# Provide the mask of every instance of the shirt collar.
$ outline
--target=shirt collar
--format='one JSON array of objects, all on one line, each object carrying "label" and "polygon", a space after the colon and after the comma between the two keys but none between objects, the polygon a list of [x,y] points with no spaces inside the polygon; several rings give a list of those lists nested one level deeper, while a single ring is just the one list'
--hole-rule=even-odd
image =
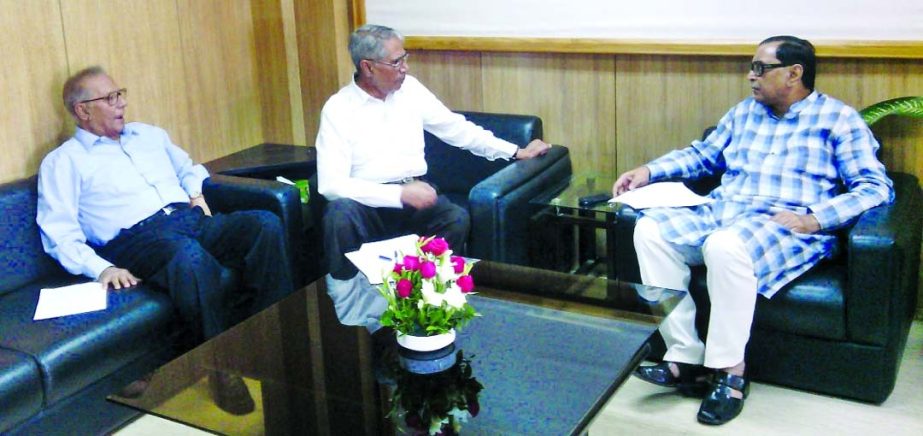
[{"label": "shirt collar", "polygon": [[810,106],[817,100],[818,96],[818,91],[812,91],[808,96],[790,106],[789,111],[785,115],[786,117],[790,116],[794,116],[801,112],[805,108]]},{"label": "shirt collar", "polygon": [[[93,146],[99,143],[107,142],[112,143],[119,143],[119,141],[114,141],[109,138],[96,135],[78,126],[75,132],[74,137],[88,150]],[[126,124],[121,133],[123,137],[128,136],[132,136],[137,133],[131,128],[129,124]]]},{"label": "shirt collar", "polygon": [[819,93],[814,89],[808,96],[791,105],[786,113],[780,117],[776,117],[772,110],[772,108],[765,104],[760,102],[761,105],[766,113],[771,117],[779,119],[792,118],[798,116],[801,111],[810,106],[819,98]]},{"label": "shirt collar", "polygon": [[371,103],[380,103],[388,101],[393,98],[397,94],[401,92],[404,88],[402,87],[396,91],[386,96],[384,100],[374,97],[359,86],[356,82],[356,77],[354,74],[352,81],[347,87],[350,93],[350,95],[360,103],[364,104]]}]

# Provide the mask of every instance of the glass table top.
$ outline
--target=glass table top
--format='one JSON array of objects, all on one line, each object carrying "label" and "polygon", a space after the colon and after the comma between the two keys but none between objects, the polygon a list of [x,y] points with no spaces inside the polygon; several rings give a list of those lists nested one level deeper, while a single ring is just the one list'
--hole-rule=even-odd
[{"label": "glass table top", "polygon": [[567,181],[542,193],[530,202],[535,205],[550,206],[567,210],[604,212],[605,213],[614,213],[618,211],[620,204],[600,201],[588,206],[580,205],[580,199],[585,197],[599,195],[608,200],[611,196],[612,188],[614,180],[600,177],[592,173],[586,173],[572,175]]},{"label": "glass table top", "polygon": [[[423,356],[405,352],[396,346],[393,331],[384,328],[370,335],[366,328],[339,324],[322,280],[309,285],[253,317],[170,362],[151,374],[148,388],[137,398],[110,396],[110,400],[195,427],[224,434],[425,434],[431,425],[456,425],[460,434],[579,434],[587,430],[591,420],[647,352],[646,341],[682,296],[676,291],[616,281],[481,261],[472,270],[479,294],[468,299],[481,315],[459,332],[452,347]],[[217,407],[208,380],[218,374],[241,376],[254,403],[252,410],[235,416]]]}]

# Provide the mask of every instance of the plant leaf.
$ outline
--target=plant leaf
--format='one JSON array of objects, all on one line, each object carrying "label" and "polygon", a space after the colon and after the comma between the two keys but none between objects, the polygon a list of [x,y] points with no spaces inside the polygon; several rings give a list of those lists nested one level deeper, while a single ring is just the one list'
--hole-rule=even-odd
[{"label": "plant leaf", "polygon": [[863,109],[859,112],[865,122],[870,126],[888,115],[898,115],[919,118],[923,117],[923,96],[908,96],[891,99],[876,103]]}]

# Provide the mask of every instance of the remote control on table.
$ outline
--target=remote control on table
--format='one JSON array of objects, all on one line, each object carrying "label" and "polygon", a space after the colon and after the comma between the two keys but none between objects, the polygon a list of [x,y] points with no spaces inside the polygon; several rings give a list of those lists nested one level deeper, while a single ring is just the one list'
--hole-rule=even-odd
[{"label": "remote control on table", "polygon": [[589,195],[578,198],[578,203],[580,207],[588,208],[607,201],[611,198],[611,193],[599,193],[597,194]]}]

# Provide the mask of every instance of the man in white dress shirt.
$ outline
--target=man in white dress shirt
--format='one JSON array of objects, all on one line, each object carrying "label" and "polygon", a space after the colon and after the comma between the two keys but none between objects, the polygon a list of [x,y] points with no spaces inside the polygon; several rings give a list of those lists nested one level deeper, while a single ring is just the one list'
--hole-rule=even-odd
[{"label": "man in white dress shirt", "polygon": [[[138,122],[125,123],[126,94],[101,67],[90,67],[75,74],[65,83],[63,95],[65,105],[78,125],[74,136],[46,156],[39,169],[37,218],[45,251],[73,274],[81,274],[115,289],[129,288],[144,280],[169,294],[182,318],[191,330],[190,341],[194,344],[217,335],[239,321],[291,293],[293,286],[284,235],[279,218],[271,212],[256,210],[212,215],[202,193],[202,182],[210,176],[204,166],[194,164],[186,152],[174,144],[163,129]],[[208,380],[218,406],[234,415],[254,411],[254,403],[241,379],[214,372]],[[224,269],[240,271],[242,287],[230,296],[220,285]]]},{"label": "man in white dress shirt", "polygon": [[329,99],[323,109],[316,144],[318,160],[318,191],[330,201],[323,218],[328,288],[341,320],[349,324],[367,324],[369,315],[376,318],[384,308],[382,299],[367,284],[343,254],[359,248],[362,243],[411,233],[444,237],[455,252],[462,252],[468,235],[470,219],[466,210],[452,203],[426,180],[427,165],[424,156],[424,129],[447,143],[488,159],[529,159],[545,154],[551,145],[537,139],[523,148],[499,138],[448,109],[416,79],[408,74],[407,53],[403,46],[403,36],[393,29],[377,25],[364,25],[350,36],[349,51],[356,70],[353,81]]}]

